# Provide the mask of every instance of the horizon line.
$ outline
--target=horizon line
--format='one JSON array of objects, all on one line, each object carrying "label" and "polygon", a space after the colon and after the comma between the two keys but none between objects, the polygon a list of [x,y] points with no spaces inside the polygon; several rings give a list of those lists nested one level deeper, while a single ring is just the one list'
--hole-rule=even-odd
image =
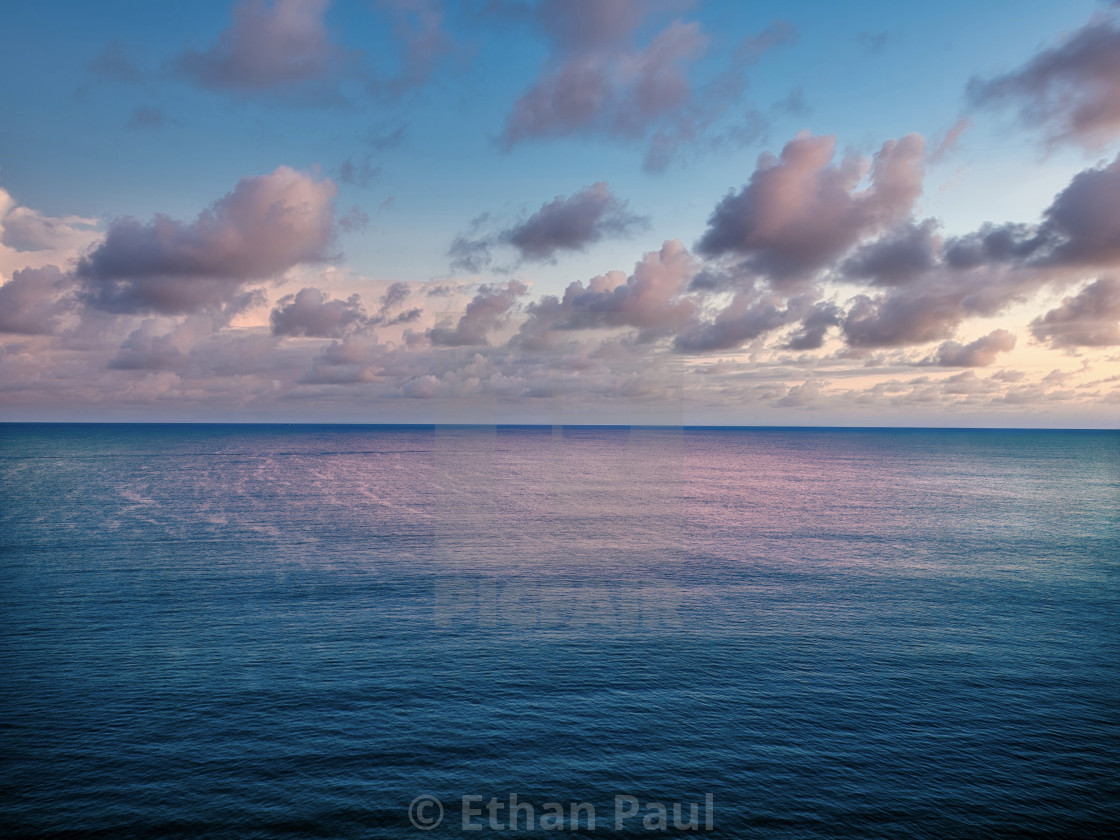
[{"label": "horizon line", "polygon": [[109,420],[0,420],[0,426],[235,426],[392,428],[450,428],[469,429],[473,428],[540,429],[568,428],[577,429],[724,430],[785,431],[962,431],[1007,432],[1011,431],[1034,432],[1120,432],[1120,427],[964,426],[862,425],[702,424],[550,423],[518,423],[514,422],[484,423],[363,422],[345,421],[258,421],[236,420],[225,421]]}]

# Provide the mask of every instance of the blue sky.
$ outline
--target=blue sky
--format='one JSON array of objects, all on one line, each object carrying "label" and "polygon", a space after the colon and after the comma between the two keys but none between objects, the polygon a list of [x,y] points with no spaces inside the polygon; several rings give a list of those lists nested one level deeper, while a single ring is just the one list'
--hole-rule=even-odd
[{"label": "blue sky", "polygon": [[[9,300],[0,369],[9,417],[169,419],[430,419],[450,413],[515,420],[569,418],[641,422],[679,413],[696,422],[735,422],[1113,425],[1116,403],[1110,250],[1072,257],[1078,235],[1045,215],[1081,172],[1104,172],[1117,151],[1117,121],[1112,119],[1115,16],[1095,2],[765,3],[610,0],[570,2],[244,0],[187,4],[42,2],[7,9],[0,66],[8,81],[0,95],[0,187],[8,197],[0,269]],[[746,195],[764,152],[778,154],[797,137],[831,137],[835,153],[801,174],[820,190],[846,157],[863,172],[836,204],[801,210],[806,224],[765,242],[764,222],[782,200],[761,188]],[[293,232],[251,225],[257,240],[229,259],[174,261],[174,248],[213,248],[228,235],[248,236],[247,208],[279,196],[325,216],[287,261],[261,256]],[[926,219],[936,220],[936,264],[902,280],[856,278],[852,269],[859,248],[884,247]],[[990,225],[1019,224],[1023,258],[1013,265],[1001,257],[952,276],[951,250]],[[872,195],[870,166],[885,144],[911,135],[924,143],[903,196]],[[927,301],[954,311],[911,331],[861,332],[860,305],[880,319]],[[679,241],[685,253],[637,316],[624,293],[645,283],[635,265],[653,253],[667,272],[666,241]],[[549,295],[561,301],[573,282],[589,295],[597,276],[601,290],[556,317],[535,345]],[[395,282],[422,306],[408,322],[377,303]],[[1051,100],[1057,92],[1104,115],[1083,125]],[[824,344],[795,346],[813,310],[827,322]],[[805,253],[838,236],[822,260],[776,253],[809,233]],[[742,191],[719,241],[710,234],[721,200]],[[346,375],[318,376],[332,347],[347,349]],[[474,301],[486,324],[450,334]],[[849,215],[818,231],[811,216],[832,210]],[[204,236],[207,207],[230,229]],[[992,300],[975,305],[963,288],[989,286]],[[138,343],[175,350],[136,357]],[[564,386],[541,390],[542,369]],[[803,142],[805,155],[824,155],[825,145]],[[243,185],[243,203],[220,203]],[[1082,324],[1087,306],[1102,323]],[[173,220],[166,239],[155,219]],[[778,272],[777,257],[800,266]]]}]

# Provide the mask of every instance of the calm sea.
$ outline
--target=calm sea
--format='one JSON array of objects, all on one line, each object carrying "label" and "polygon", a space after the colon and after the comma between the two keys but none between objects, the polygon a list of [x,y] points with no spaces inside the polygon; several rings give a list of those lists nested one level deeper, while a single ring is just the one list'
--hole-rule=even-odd
[{"label": "calm sea", "polygon": [[1120,432],[257,426],[22,425],[0,425],[0,834],[8,837],[354,837],[707,835],[714,838],[1117,837],[1120,825]]}]

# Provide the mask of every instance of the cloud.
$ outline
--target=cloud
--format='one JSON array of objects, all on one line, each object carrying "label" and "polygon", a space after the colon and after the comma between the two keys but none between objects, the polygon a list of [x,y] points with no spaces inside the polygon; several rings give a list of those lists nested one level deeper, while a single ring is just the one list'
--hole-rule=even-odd
[{"label": "cloud", "polygon": [[1030,268],[1042,272],[1076,271],[1088,267],[1111,267],[1120,262],[1120,156],[1110,163],[1078,172],[1045,210],[1040,225],[1018,223],[984,224],[978,231],[951,239],[945,244],[944,257],[946,265],[958,269],[1004,265]]},{"label": "cloud", "polygon": [[87,71],[96,78],[102,81],[122,83],[136,83],[142,80],[142,74],[138,66],[131,60],[122,44],[118,41],[112,41],[87,65]]},{"label": "cloud", "polygon": [[73,308],[73,301],[65,294],[72,289],[72,278],[63,274],[57,266],[50,265],[37,269],[31,268],[15,271],[10,279],[0,286],[0,333],[10,333],[28,335],[41,335],[55,333],[61,316]]},{"label": "cloud", "polygon": [[832,327],[839,326],[843,323],[842,311],[836,304],[826,301],[819,301],[813,305],[809,311],[802,319],[800,328],[789,340],[786,347],[792,350],[815,350],[823,346],[828,330]]},{"label": "cloud", "polygon": [[951,341],[941,344],[935,355],[935,364],[948,367],[982,367],[992,364],[999,353],[1011,351],[1016,345],[1016,336],[1005,329],[998,329],[966,345]]},{"label": "cloud", "polygon": [[[735,108],[746,92],[748,70],[769,51],[792,43],[798,38],[795,28],[787,21],[777,20],[757,34],[743,39],[724,70],[697,87],[679,109],[668,115],[650,136],[642,166],[648,172],[662,172],[688,152],[695,157],[711,151],[744,146],[759,142],[769,129],[770,119],[756,108]],[[800,87],[794,87],[786,98],[773,106],[772,110],[780,114],[803,117],[809,110]],[[734,107],[739,117],[729,124],[721,119]]]},{"label": "cloud", "polygon": [[1113,346],[1120,344],[1120,279],[1113,277],[1103,277],[1089,284],[1074,296],[1064,298],[1060,306],[1047,312],[1031,323],[1031,332],[1038,340],[1048,342],[1051,346],[1068,348]]},{"label": "cloud", "polygon": [[149,106],[139,106],[134,111],[126,127],[132,129],[160,128],[167,122],[167,117],[163,110],[157,107]]},{"label": "cloud", "polygon": [[855,35],[855,41],[869,54],[881,52],[887,46],[891,39],[890,33],[884,31],[862,30]]},{"label": "cloud", "polygon": [[784,301],[777,296],[768,295],[758,300],[748,293],[739,293],[732,301],[712,322],[697,325],[676,337],[674,347],[681,352],[698,353],[735,348],[749,340],[755,339],[788,323],[794,315],[789,308],[783,308]]},{"label": "cloud", "polygon": [[1039,53],[1021,67],[1007,74],[986,80],[975,78],[969,83],[968,96],[974,106],[992,108],[1009,104],[1018,106],[1018,116],[1025,126],[1042,129],[1050,143],[1071,141],[1093,148],[1099,147],[1120,133],[1120,31],[1115,14],[1098,14],[1087,24],[1056,45]]},{"label": "cloud", "polygon": [[391,314],[393,310],[406,301],[411,295],[411,291],[408,285],[402,282],[397,282],[390,285],[380,299],[378,313],[370,320],[370,324],[389,326],[411,323],[417,320],[421,317],[423,311],[419,306],[400,311],[396,314]]},{"label": "cloud", "polygon": [[97,223],[96,219],[75,216],[59,217],[50,217],[30,208],[17,205],[5,191],[0,188],[0,244],[21,252],[61,250],[82,247],[88,244],[97,233],[92,229]]},{"label": "cloud", "polygon": [[972,120],[965,118],[961,118],[951,127],[947,131],[936,143],[933,150],[928,154],[928,159],[931,164],[939,163],[952,152],[956,149],[962,136],[972,125]]},{"label": "cloud", "polygon": [[[648,218],[629,213],[626,203],[616,197],[605,182],[598,182],[568,197],[559,196],[544,205],[528,218],[499,233],[479,236],[470,233],[457,236],[449,250],[454,268],[477,271],[491,263],[490,249],[497,245],[512,245],[522,260],[543,262],[553,259],[557,253],[565,251],[584,251],[588,246],[608,237],[621,237],[630,235],[648,225]],[[490,218],[484,215],[472,224],[476,231]]]},{"label": "cloud", "polygon": [[646,340],[669,334],[692,321],[696,308],[695,303],[685,297],[691,278],[698,272],[698,262],[678,240],[668,240],[659,251],[646,253],[629,277],[622,271],[613,271],[593,278],[585,285],[578,281],[570,284],[561,298],[545,296],[529,307],[530,317],[522,326],[516,341],[527,347],[546,347],[556,338],[549,333],[559,330],[630,327],[638,329]]},{"label": "cloud", "polygon": [[400,94],[427,82],[443,59],[454,51],[454,42],[443,26],[444,17],[443,4],[437,0],[381,0],[380,5],[389,15],[392,21],[392,41],[400,50],[400,68],[396,75],[383,81],[374,81],[371,85],[372,92],[386,91],[393,94]]},{"label": "cloud", "polygon": [[910,291],[873,298],[866,295],[857,295],[844,318],[842,325],[844,336],[850,346],[861,348],[897,347],[928,342],[948,338],[967,315],[961,295],[955,288]]},{"label": "cloud", "polygon": [[380,175],[381,168],[373,165],[371,155],[365,155],[356,160],[352,157],[347,158],[339,167],[338,178],[340,182],[359,187],[366,187]]},{"label": "cloud", "polygon": [[875,285],[896,286],[913,282],[934,268],[938,261],[941,245],[937,222],[931,218],[918,223],[909,221],[893,229],[881,238],[858,248],[841,266],[841,273],[848,278],[869,281]]},{"label": "cloud", "polygon": [[1110,164],[1078,173],[1044,213],[1043,238],[1057,240],[1048,262],[1065,265],[1111,265],[1120,262],[1120,155]]},{"label": "cloud", "polygon": [[[747,257],[749,265],[778,284],[805,280],[847,251],[860,240],[907,216],[922,189],[924,140],[918,134],[885,143],[872,162],[849,155],[834,165],[835,137],[801,134],[785,145],[779,159],[768,153],[761,156],[749,183],[737,193],[729,193],[714,210],[697,248],[702,255],[712,257],[733,254]],[[867,175],[871,181],[865,189],[857,189]]]},{"label": "cloud", "polygon": [[647,218],[629,213],[625,202],[619,200],[610,190],[606,182],[598,182],[566,198],[559,196],[544,205],[527,220],[513,227],[503,235],[503,239],[516,248],[523,258],[529,260],[549,260],[559,251],[579,251],[605,237],[629,235],[648,224]]},{"label": "cloud", "polygon": [[159,214],[147,224],[129,218],[114,221],[100,244],[79,261],[76,273],[84,288],[84,298],[90,305],[110,312],[180,314],[223,305],[237,298],[246,282],[276,277],[297,265],[325,261],[332,234],[335,185],[281,165],[272,174],[242,178],[236,188],[188,224]]},{"label": "cloud", "polygon": [[203,51],[187,50],[178,58],[177,67],[185,76],[204,88],[245,94],[305,89],[308,85],[326,87],[340,69],[345,57],[343,51],[331,42],[324,18],[330,0],[241,0],[233,8],[231,25],[220,34],[218,42]]},{"label": "cloud", "polygon": [[519,298],[528,291],[528,287],[518,281],[511,281],[503,286],[484,285],[470,302],[454,328],[443,326],[434,327],[426,333],[433,345],[452,346],[486,345],[488,333],[504,324]]},{"label": "cloud", "polygon": [[116,370],[131,370],[160,371],[180,369],[185,361],[184,354],[177,344],[175,332],[164,334],[159,332],[160,328],[158,319],[149,318],[144,320],[129,336],[122,344],[116,356],[108,362],[108,368]]},{"label": "cloud", "polygon": [[526,139],[552,137],[584,132],[597,132],[628,137],[639,137],[650,122],[687,101],[690,88],[682,66],[703,53],[707,40],[697,24],[674,21],[644,49],[620,55],[615,51],[581,51],[567,57],[543,73],[515,104],[504,133],[505,145],[510,147]]},{"label": "cloud", "polygon": [[547,0],[529,13],[520,7],[515,16],[530,19],[553,47],[538,77],[514,104],[501,138],[507,149],[529,140],[575,135],[597,135],[625,141],[650,140],[644,168],[655,172],[665,168],[681,146],[701,139],[744,91],[746,69],[768,50],[793,40],[793,27],[780,21],[756,36],[744,39],[724,70],[697,88],[689,78],[694,65],[707,53],[710,39],[696,22],[677,19],[660,26],[644,45],[637,45],[638,34],[650,18],[674,7],[673,3],[632,0]]},{"label": "cloud", "polygon": [[352,329],[362,326],[368,319],[359,297],[356,293],[345,300],[331,299],[317,288],[309,287],[300,290],[296,295],[288,295],[280,299],[269,315],[273,335],[325,338],[339,338]]}]

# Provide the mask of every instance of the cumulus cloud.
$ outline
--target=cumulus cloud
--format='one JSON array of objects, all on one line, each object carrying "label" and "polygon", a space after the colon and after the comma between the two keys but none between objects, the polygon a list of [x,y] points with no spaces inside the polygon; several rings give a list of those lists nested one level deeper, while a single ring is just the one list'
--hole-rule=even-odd
[{"label": "cumulus cloud", "polygon": [[759,299],[747,293],[741,293],[709,323],[698,324],[676,337],[674,345],[678,351],[696,353],[736,348],[748,340],[755,339],[788,323],[794,315],[778,296],[768,295]]},{"label": "cumulus cloud", "polygon": [[270,314],[270,322],[273,335],[282,336],[297,336],[323,338],[339,338],[351,329],[361,326],[368,320],[359,295],[355,294],[344,300],[330,298],[317,288],[309,287],[301,290],[296,295],[288,295],[280,299]]},{"label": "cumulus cloud", "polygon": [[985,224],[977,231],[951,239],[945,243],[943,257],[946,265],[956,269],[969,269],[981,266],[1017,266],[1050,273],[1075,272],[1090,267],[1112,267],[1120,262],[1120,156],[1110,163],[1087,169],[1075,175],[1044,212],[1041,223],[1034,225],[1021,223]]},{"label": "cumulus cloud", "polygon": [[1073,141],[1091,147],[1099,147],[1120,133],[1120,30],[1116,13],[1100,14],[1058,44],[1039,53],[1021,67],[1007,74],[989,79],[973,78],[967,91],[973,104],[979,107],[1017,106],[1021,123],[1032,128],[1041,127],[1049,142]]},{"label": "cumulus cloud", "polygon": [[897,347],[925,343],[949,337],[967,315],[962,299],[964,295],[954,288],[942,288],[914,293],[896,293],[875,298],[865,295],[856,295],[842,322],[844,336],[850,346],[861,348]]},{"label": "cumulus cloud", "polygon": [[1049,261],[1061,264],[1086,265],[1108,265],[1120,262],[1120,155],[1112,163],[1105,166],[1086,170],[1076,175],[1045,212],[1043,234],[1044,238],[1058,240]]},{"label": "cumulus cloud", "polygon": [[433,345],[454,346],[486,345],[488,334],[505,323],[520,297],[528,291],[528,286],[518,281],[511,281],[503,286],[484,285],[470,302],[454,327],[436,326],[426,333]]},{"label": "cumulus cloud", "polygon": [[205,50],[188,50],[179,57],[177,64],[183,74],[201,86],[209,89],[251,93],[299,90],[309,85],[323,87],[337,73],[344,59],[344,52],[332,42],[324,20],[330,0],[241,0],[234,6],[231,25],[221,33],[217,42]]},{"label": "cumulus cloud", "polygon": [[935,364],[948,367],[982,367],[992,364],[999,353],[1011,351],[1015,346],[1017,340],[1014,334],[1004,329],[998,329],[967,344],[950,341],[942,343],[935,354]]},{"label": "cumulus cloud", "polygon": [[528,347],[543,347],[551,344],[551,331],[619,327],[637,328],[648,339],[671,333],[692,320],[696,307],[694,302],[685,297],[690,280],[698,270],[698,262],[678,240],[665,241],[661,250],[647,253],[629,276],[618,270],[592,278],[586,285],[578,281],[571,283],[560,298],[546,295],[529,307],[530,318],[522,325],[517,341]]},{"label": "cumulus cloud", "polygon": [[159,320],[150,318],[144,320],[139,327],[134,330],[122,344],[116,356],[108,362],[108,368],[116,370],[128,370],[161,371],[179,369],[182,365],[186,357],[177,344],[175,333],[162,333]]},{"label": "cumulus cloud", "polygon": [[801,319],[800,327],[789,340],[786,347],[792,350],[815,350],[823,346],[825,339],[830,328],[840,326],[843,321],[843,314],[841,309],[834,303],[827,301],[818,301],[813,305],[805,316]]},{"label": "cumulus cloud", "polygon": [[503,141],[508,148],[526,140],[588,133],[627,140],[650,139],[644,167],[652,171],[663,170],[681,145],[698,140],[742,95],[746,69],[768,49],[790,42],[794,33],[788,23],[777,24],[743,41],[724,71],[697,88],[690,78],[694,64],[707,53],[709,39],[697,22],[676,19],[660,27],[642,47],[636,43],[638,32],[650,17],[674,6],[670,3],[638,0],[547,0],[528,15],[553,48],[538,78],[515,103],[504,130]]},{"label": "cumulus cloud", "polygon": [[874,285],[892,286],[903,285],[914,281],[933,269],[938,262],[941,245],[937,221],[930,219],[917,223],[909,221],[891,230],[879,239],[861,246],[841,266],[841,273],[850,279],[869,281]]},{"label": "cumulus cloud", "polygon": [[[454,268],[477,271],[491,262],[491,248],[499,244],[512,246],[523,261],[549,261],[562,251],[581,251],[604,238],[627,236],[648,225],[648,219],[630,212],[626,203],[616,197],[605,182],[598,182],[568,197],[558,196],[526,219],[501,232],[477,237],[469,233],[457,237],[449,250]],[[475,228],[484,224],[488,215],[475,220]]]},{"label": "cumulus cloud", "polygon": [[1120,279],[1113,277],[1102,277],[1088,285],[1075,295],[1064,299],[1060,306],[1047,312],[1032,322],[1031,331],[1038,340],[1048,342],[1051,346],[1068,348],[1112,346],[1120,344]]},{"label": "cumulus cloud", "polygon": [[98,220],[79,216],[51,217],[30,208],[18,205],[6,191],[0,188],[0,244],[18,251],[49,251],[79,248],[88,244],[96,234],[94,230]]},{"label": "cumulus cloud", "polygon": [[220,306],[240,296],[244,283],[274,277],[299,264],[320,262],[326,258],[333,225],[334,184],[283,166],[268,175],[242,178],[235,189],[187,224],[158,214],[149,224],[124,218],[112,222],[103,241],[78,263],[77,275],[83,285],[87,303],[110,312],[180,314]]},{"label": "cumulus cloud", "polygon": [[0,333],[10,333],[28,335],[52,334],[56,331],[61,317],[74,306],[67,294],[72,288],[72,280],[56,266],[50,265],[42,268],[28,268],[14,272],[11,278],[0,286]]},{"label": "cumulus cloud", "polygon": [[581,250],[607,236],[625,236],[648,223],[646,219],[628,212],[626,205],[613,194],[605,182],[599,182],[566,198],[559,196],[544,205],[527,220],[509,230],[505,236],[508,242],[517,249],[523,258],[531,260],[548,260],[557,252]]},{"label": "cumulus cloud", "polygon": [[[835,137],[800,134],[785,146],[779,159],[768,153],[761,156],[749,183],[738,192],[727,195],[714,210],[697,248],[702,255],[713,257],[730,254],[745,256],[750,266],[777,284],[802,281],[844,254],[860,240],[907,216],[922,189],[924,140],[917,134],[885,143],[872,162],[850,155],[834,165]],[[863,178],[869,177],[869,186],[859,190]]]}]

